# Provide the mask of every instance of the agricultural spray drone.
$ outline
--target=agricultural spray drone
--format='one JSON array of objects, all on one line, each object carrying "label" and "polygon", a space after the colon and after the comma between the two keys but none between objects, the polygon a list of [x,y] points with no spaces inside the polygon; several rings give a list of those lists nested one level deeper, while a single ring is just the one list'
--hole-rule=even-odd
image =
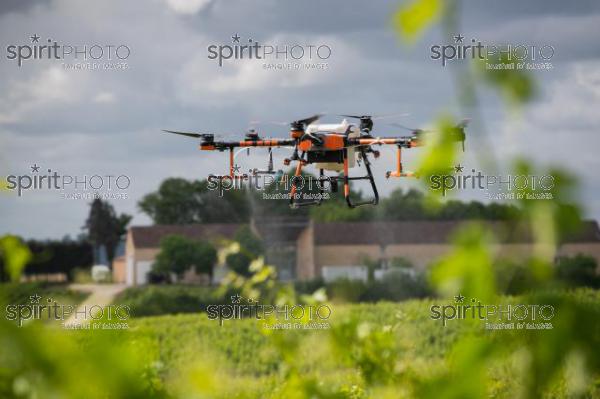
[{"label": "agricultural spray drone", "polygon": [[[395,170],[386,172],[386,178],[415,177],[415,173],[403,170],[402,159],[402,149],[407,149],[423,145],[422,134],[426,132],[421,129],[411,129],[411,134],[407,136],[385,137],[374,137],[372,133],[375,117],[367,115],[340,115],[345,118],[338,124],[323,124],[317,123],[322,115],[318,114],[307,118],[290,122],[290,138],[281,139],[273,138],[261,138],[256,130],[250,129],[241,141],[223,141],[215,140],[215,134],[198,133],[163,130],[167,132],[200,139],[200,151],[229,151],[229,174],[219,177],[234,179],[248,177],[244,175],[236,175],[236,168],[234,164],[235,148],[264,147],[268,149],[268,166],[266,170],[253,169],[253,174],[275,174],[273,167],[272,149],[278,147],[287,147],[292,149],[291,157],[284,159],[284,166],[296,162],[295,175],[300,177],[303,167],[312,164],[319,170],[319,179],[334,182],[332,188],[337,190],[337,181],[343,181],[345,200],[350,208],[365,205],[376,205],[380,199],[371,169],[370,155],[377,159],[380,154],[373,146],[392,145],[397,147]],[[356,202],[351,199],[350,181],[369,180],[374,195],[369,200]],[[322,195],[319,199],[303,200],[299,199],[297,186],[292,178],[290,190],[290,206],[294,208],[302,206],[317,205],[322,202]],[[464,150],[465,130],[468,120],[464,120],[451,129],[452,139],[458,142],[462,142]],[[361,164],[363,162],[366,174],[362,176],[349,176],[349,169]],[[325,176],[325,171],[337,172],[332,176]],[[349,123],[348,119],[357,120],[359,124]],[[321,194],[325,193],[322,183],[319,188]],[[395,126],[406,128],[396,124]]]}]

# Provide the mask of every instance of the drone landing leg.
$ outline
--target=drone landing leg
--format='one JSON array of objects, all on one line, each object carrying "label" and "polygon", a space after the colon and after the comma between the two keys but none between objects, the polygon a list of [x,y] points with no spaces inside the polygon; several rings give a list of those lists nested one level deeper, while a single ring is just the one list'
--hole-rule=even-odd
[{"label": "drone landing leg", "polygon": [[[365,167],[367,174],[366,176],[356,177],[349,177],[348,165],[347,150],[344,150],[344,195],[347,203],[350,208],[353,208],[364,205],[374,205],[378,204],[379,196],[370,166],[370,161],[369,161],[366,153],[363,148],[359,148],[364,161]],[[373,191],[373,198],[370,200],[359,202],[352,202],[350,195],[350,187],[349,180],[365,180],[367,179],[369,180]]]}]

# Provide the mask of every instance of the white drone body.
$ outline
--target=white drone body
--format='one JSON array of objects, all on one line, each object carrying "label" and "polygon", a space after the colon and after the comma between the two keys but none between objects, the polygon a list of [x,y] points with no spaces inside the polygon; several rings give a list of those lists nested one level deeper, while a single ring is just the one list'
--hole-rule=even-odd
[{"label": "white drone body", "polygon": [[[335,124],[323,124],[313,123],[308,125],[305,130],[308,135],[318,133],[338,133],[341,135],[346,135],[350,138],[356,138],[360,137],[360,129],[355,125],[351,124],[344,118],[341,123]],[[314,164],[317,169],[321,169],[338,172],[343,171],[343,164],[331,162],[332,163],[316,163]],[[351,168],[355,165],[355,151],[354,147],[347,148],[348,156],[348,167]]]}]

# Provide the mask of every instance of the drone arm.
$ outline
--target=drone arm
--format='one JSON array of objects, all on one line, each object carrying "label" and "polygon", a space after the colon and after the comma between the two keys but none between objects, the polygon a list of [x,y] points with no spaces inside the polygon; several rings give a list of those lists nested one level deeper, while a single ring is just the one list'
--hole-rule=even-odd
[{"label": "drone arm", "polygon": [[420,145],[419,140],[414,137],[386,137],[384,138],[376,137],[374,138],[360,138],[350,139],[349,142],[350,145],[395,145],[407,148],[411,148]]},{"label": "drone arm", "polygon": [[274,139],[264,140],[260,139],[258,140],[251,140],[233,141],[227,142],[223,141],[208,143],[201,143],[200,148],[202,150],[218,150],[222,151],[226,149],[230,149],[240,147],[246,148],[253,147],[273,147],[290,146],[295,144],[295,140],[291,139]]},{"label": "drone arm", "polygon": [[233,146],[246,147],[276,147],[293,145],[295,141],[290,139],[270,139],[268,140],[246,140],[232,143]]}]

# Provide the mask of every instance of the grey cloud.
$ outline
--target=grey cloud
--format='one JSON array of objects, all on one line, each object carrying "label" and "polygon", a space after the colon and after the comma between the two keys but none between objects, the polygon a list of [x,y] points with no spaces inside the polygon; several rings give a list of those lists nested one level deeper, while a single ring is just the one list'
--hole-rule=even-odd
[{"label": "grey cloud", "polygon": [[[398,120],[409,126],[422,126],[444,110],[463,117],[462,111],[453,108],[455,95],[451,68],[444,68],[428,59],[428,46],[446,38],[439,28],[433,29],[411,48],[402,45],[389,26],[390,15],[398,4],[385,1],[365,2],[283,2],[271,0],[258,3],[209,1],[194,15],[177,13],[165,1],[85,3],[63,0],[0,13],[0,51],[9,43],[25,43],[32,32],[74,43],[99,42],[128,44],[132,49],[129,72],[65,72],[66,79],[45,87],[42,79],[55,63],[30,63],[19,69],[4,59],[0,59],[0,158],[9,171],[23,171],[31,160],[68,173],[85,173],[90,171],[127,173],[132,176],[133,185],[130,200],[114,203],[118,210],[135,214],[134,224],[149,222],[136,208],[136,201],[170,175],[201,179],[210,173],[221,173],[226,161],[221,154],[199,153],[196,141],[160,133],[160,128],[241,134],[250,120],[285,121],[322,111],[334,113],[379,113],[410,112],[410,116]],[[466,2],[462,5],[464,34],[500,39],[551,39],[560,45],[561,56],[568,54],[573,64],[599,59],[590,33],[586,32],[600,13],[596,2],[511,2]],[[535,151],[534,158],[544,160],[546,156],[564,161],[565,166],[578,167],[563,147],[547,140],[575,136],[582,140],[582,160],[597,141],[598,119],[591,112],[569,113],[568,102],[590,93],[576,83],[573,65],[560,65],[555,71],[534,74],[544,91],[538,100],[536,111],[526,111],[525,118],[533,118],[519,136],[544,147],[543,153]],[[275,72],[269,76],[239,63],[220,68],[206,59],[206,46],[212,43],[227,43],[233,33],[265,40],[327,40],[336,42],[330,70],[312,75],[297,76]],[[0,207],[7,216],[0,232],[13,231],[27,236],[46,237],[77,233],[88,209],[85,202],[70,203],[45,195],[32,195],[17,200],[0,196]],[[496,97],[482,96],[482,113],[495,147],[505,149],[504,158],[527,151],[528,146],[517,145],[509,149],[499,132],[504,133],[502,106]],[[393,151],[386,151],[375,167],[383,194],[410,182],[386,182],[383,176],[393,158]],[[585,189],[591,216],[600,216],[600,204],[589,199],[600,193],[598,179],[588,174]],[[488,151],[477,138],[481,133],[471,127],[467,154]],[[266,125],[259,127],[267,136],[282,137],[288,128]],[[382,135],[397,134],[389,125],[378,123],[375,130]],[[407,154],[407,165],[413,164],[418,154]],[[597,75],[586,73],[580,78],[591,80]],[[65,217],[47,219],[51,213]],[[33,217],[20,221],[24,213]]]}]

